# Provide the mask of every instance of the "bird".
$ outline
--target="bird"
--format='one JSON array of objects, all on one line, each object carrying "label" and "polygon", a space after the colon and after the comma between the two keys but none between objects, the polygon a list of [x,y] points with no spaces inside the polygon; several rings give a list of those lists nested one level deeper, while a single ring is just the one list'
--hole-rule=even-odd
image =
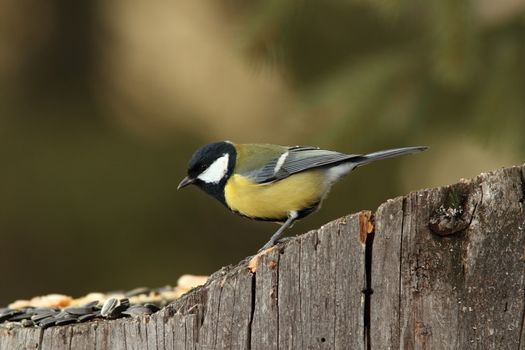
[{"label": "bird", "polygon": [[255,220],[276,222],[282,225],[261,249],[262,251],[274,246],[284,232],[296,222],[318,210],[333,184],[360,166],[379,160],[424,151],[426,146],[407,147],[384,150],[366,154],[348,154],[307,146],[283,146],[271,144],[241,144],[228,141],[219,141],[202,146],[193,154],[188,163],[187,176],[183,178],[177,188],[179,190],[189,185],[194,185],[216,199],[234,213]]}]

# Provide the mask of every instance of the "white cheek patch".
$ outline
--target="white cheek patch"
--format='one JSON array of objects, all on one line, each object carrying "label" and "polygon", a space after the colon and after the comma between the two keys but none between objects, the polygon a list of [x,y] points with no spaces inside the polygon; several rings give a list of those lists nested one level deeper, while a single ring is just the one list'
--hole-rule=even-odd
[{"label": "white cheek patch", "polygon": [[229,154],[224,154],[224,155],[215,160],[208,168],[196,177],[206,183],[219,183],[223,179],[226,174],[228,170]]}]

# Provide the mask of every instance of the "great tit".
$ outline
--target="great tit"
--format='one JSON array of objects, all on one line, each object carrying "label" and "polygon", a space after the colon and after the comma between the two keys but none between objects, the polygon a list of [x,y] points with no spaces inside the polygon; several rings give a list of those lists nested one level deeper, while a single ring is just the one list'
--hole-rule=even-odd
[{"label": "great tit", "polygon": [[347,154],[305,146],[294,146],[290,147],[268,144],[238,144],[228,141],[222,141],[203,146],[196,151],[189,161],[187,175],[180,183],[177,189],[193,184],[219,201],[234,213],[251,219],[276,222],[283,225],[271,237],[261,250],[272,247],[285,230],[296,221],[318,210],[323,200],[335,182],[358,167],[377,160],[424,151],[427,147],[422,146],[392,149],[366,154]]}]

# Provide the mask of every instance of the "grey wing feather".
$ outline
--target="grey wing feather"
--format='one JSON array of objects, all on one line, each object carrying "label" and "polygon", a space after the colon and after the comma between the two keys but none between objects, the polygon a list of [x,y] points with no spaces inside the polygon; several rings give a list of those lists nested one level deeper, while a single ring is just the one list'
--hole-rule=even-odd
[{"label": "grey wing feather", "polygon": [[280,154],[260,168],[251,171],[245,174],[257,183],[266,183],[281,180],[293,174],[307,170],[350,161],[354,163],[356,167],[364,165],[377,160],[395,157],[402,155],[415,153],[423,151],[428,148],[424,146],[408,147],[386,150],[365,154],[345,154],[337,152],[324,150],[313,147],[295,146],[288,148],[288,151]]},{"label": "grey wing feather", "polygon": [[[287,156],[283,159],[281,157],[284,153],[278,157],[274,158],[264,166],[247,174],[251,178],[258,183],[266,183],[281,180],[293,174],[307,170],[317,168],[347,160],[359,156],[357,155],[350,155],[332,151],[323,150],[313,147],[307,147],[295,146],[289,148]],[[281,160],[281,164],[278,164]]]}]

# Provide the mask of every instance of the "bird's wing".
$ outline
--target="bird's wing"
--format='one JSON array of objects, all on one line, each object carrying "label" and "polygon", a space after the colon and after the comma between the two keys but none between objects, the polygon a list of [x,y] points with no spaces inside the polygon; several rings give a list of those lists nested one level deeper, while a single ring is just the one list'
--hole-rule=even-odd
[{"label": "bird's wing", "polygon": [[237,153],[236,158],[237,159],[234,172],[245,176],[262,168],[272,161],[280,156],[288,150],[288,147],[269,144],[235,144],[235,148]]},{"label": "bird's wing", "polygon": [[280,153],[259,167],[250,171],[243,173],[257,183],[266,183],[281,180],[293,174],[307,170],[341,162],[359,156],[357,155],[350,155],[337,152],[324,150],[315,147],[295,146],[284,149],[286,150]]}]

